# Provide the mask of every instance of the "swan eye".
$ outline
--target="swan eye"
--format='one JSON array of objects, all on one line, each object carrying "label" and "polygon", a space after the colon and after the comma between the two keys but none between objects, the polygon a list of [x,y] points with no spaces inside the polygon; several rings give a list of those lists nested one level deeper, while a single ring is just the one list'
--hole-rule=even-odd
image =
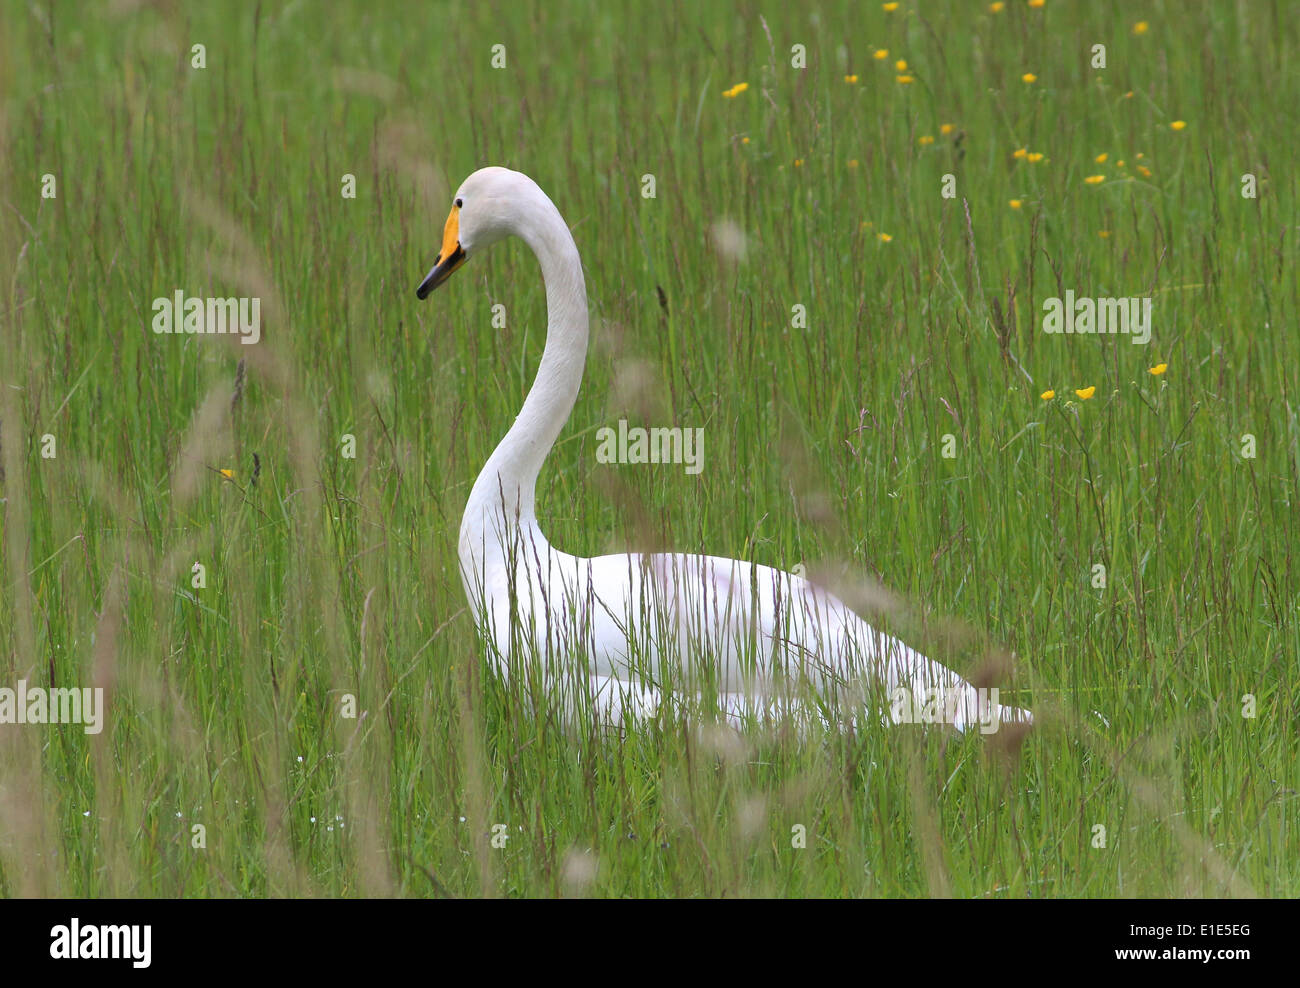
[{"label": "swan eye", "polygon": [[461,208],[463,205],[463,198],[457,198],[454,203],[457,208]]}]

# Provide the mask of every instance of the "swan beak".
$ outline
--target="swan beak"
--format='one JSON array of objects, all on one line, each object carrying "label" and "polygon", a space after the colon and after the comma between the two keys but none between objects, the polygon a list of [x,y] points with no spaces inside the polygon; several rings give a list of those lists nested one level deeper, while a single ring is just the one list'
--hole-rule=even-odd
[{"label": "swan beak", "polygon": [[417,297],[422,300],[446,280],[463,263],[467,256],[459,242],[459,206],[453,206],[445,224],[442,247],[433,267],[420,284],[417,290]]}]

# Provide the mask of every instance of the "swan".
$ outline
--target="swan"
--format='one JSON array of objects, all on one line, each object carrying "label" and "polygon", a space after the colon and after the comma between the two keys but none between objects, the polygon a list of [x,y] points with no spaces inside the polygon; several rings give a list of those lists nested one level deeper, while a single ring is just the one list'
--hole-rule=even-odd
[{"label": "swan", "polygon": [[547,337],[536,376],[518,415],[474,481],[459,530],[458,557],[464,590],[495,671],[505,679],[522,675],[569,718],[588,708],[603,722],[617,726],[656,714],[666,697],[697,698],[738,729],[758,718],[844,726],[873,710],[895,722],[914,720],[918,712],[963,731],[977,727],[988,734],[1004,721],[1032,721],[1029,712],[998,704],[997,691],[978,690],[952,671],[870,626],[841,600],[805,577],[750,562],[704,555],[626,553],[582,559],[551,546],[536,519],[535,490],[540,469],[573,409],[584,369],[589,333],[585,281],[577,246],[556,205],[529,176],[502,167],[486,167],[472,173],[456,191],[433,267],[416,289],[421,301],[479,252],[512,235],[524,240],[540,264],[547,305]]}]

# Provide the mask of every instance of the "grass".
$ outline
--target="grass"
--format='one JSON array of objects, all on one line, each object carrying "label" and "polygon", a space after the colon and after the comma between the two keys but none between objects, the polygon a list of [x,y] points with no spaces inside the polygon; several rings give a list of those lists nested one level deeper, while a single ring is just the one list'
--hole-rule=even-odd
[{"label": "grass", "polygon": [[[599,3],[422,6],[377,2],[319,12],[299,3],[207,4],[189,9],[5,2],[0,40],[0,368],[0,685],[106,686],[106,729],[0,725],[0,894],[94,896],[1296,896],[1300,891],[1296,828],[1300,429],[1297,419],[1297,24],[1282,4],[917,4],[682,5],[618,11]],[[476,258],[426,304],[415,300],[456,184],[483,164],[505,164],[533,175],[570,221],[584,261],[594,329],[582,395],[540,479],[539,510],[553,544],[578,554],[669,547],[791,566],[827,564],[885,584],[902,602],[886,618],[911,644],[967,674],[1014,654],[1013,701],[1034,708],[1041,724],[1022,745],[911,728],[865,729],[853,737],[724,739],[667,719],[625,736],[563,731],[490,676],[459,585],[455,537],[468,486],[520,406],[541,352],[546,310],[536,264],[518,241]],[[1152,341],[1044,335],[1042,301],[1069,288],[1081,296],[1153,297]],[[261,297],[262,342],[153,334],[151,302],[174,293]],[[618,422],[705,428],[704,470],[597,464],[595,430]],[[744,233],[743,257],[727,249],[721,222]],[[1106,45],[1106,69],[1091,68],[1091,45]]]}]

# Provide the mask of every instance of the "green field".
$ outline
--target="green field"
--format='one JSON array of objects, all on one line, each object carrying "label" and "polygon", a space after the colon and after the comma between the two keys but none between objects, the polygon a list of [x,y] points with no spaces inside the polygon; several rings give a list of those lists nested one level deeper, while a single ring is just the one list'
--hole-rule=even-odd
[{"label": "green field", "polygon": [[[0,687],[104,687],[104,726],[0,724],[0,894],[7,896],[1300,896],[1298,409],[1300,22],[1292,3],[784,3],[562,4],[2,3],[0,21]],[[477,257],[425,303],[414,292],[437,255],[452,193],[468,173],[492,163],[528,172],[569,221],[584,262],[593,328],[583,392],[540,478],[539,514],[554,545],[580,555],[668,548],[834,572],[891,594],[877,622],[968,677],[995,668],[1006,699],[1036,712],[1027,738],[868,724],[850,735],[723,737],[668,714],[625,735],[532,718],[528,697],[494,679],[465,602],[455,550],[469,485],[520,407],[542,352],[547,308],[536,262],[518,240]],[[260,298],[261,341],[153,332],[153,299],[185,295]],[[704,468],[597,463],[596,430],[619,423],[704,428]],[[1063,295],[1153,299],[1151,340],[1044,333],[1044,300]]]}]

